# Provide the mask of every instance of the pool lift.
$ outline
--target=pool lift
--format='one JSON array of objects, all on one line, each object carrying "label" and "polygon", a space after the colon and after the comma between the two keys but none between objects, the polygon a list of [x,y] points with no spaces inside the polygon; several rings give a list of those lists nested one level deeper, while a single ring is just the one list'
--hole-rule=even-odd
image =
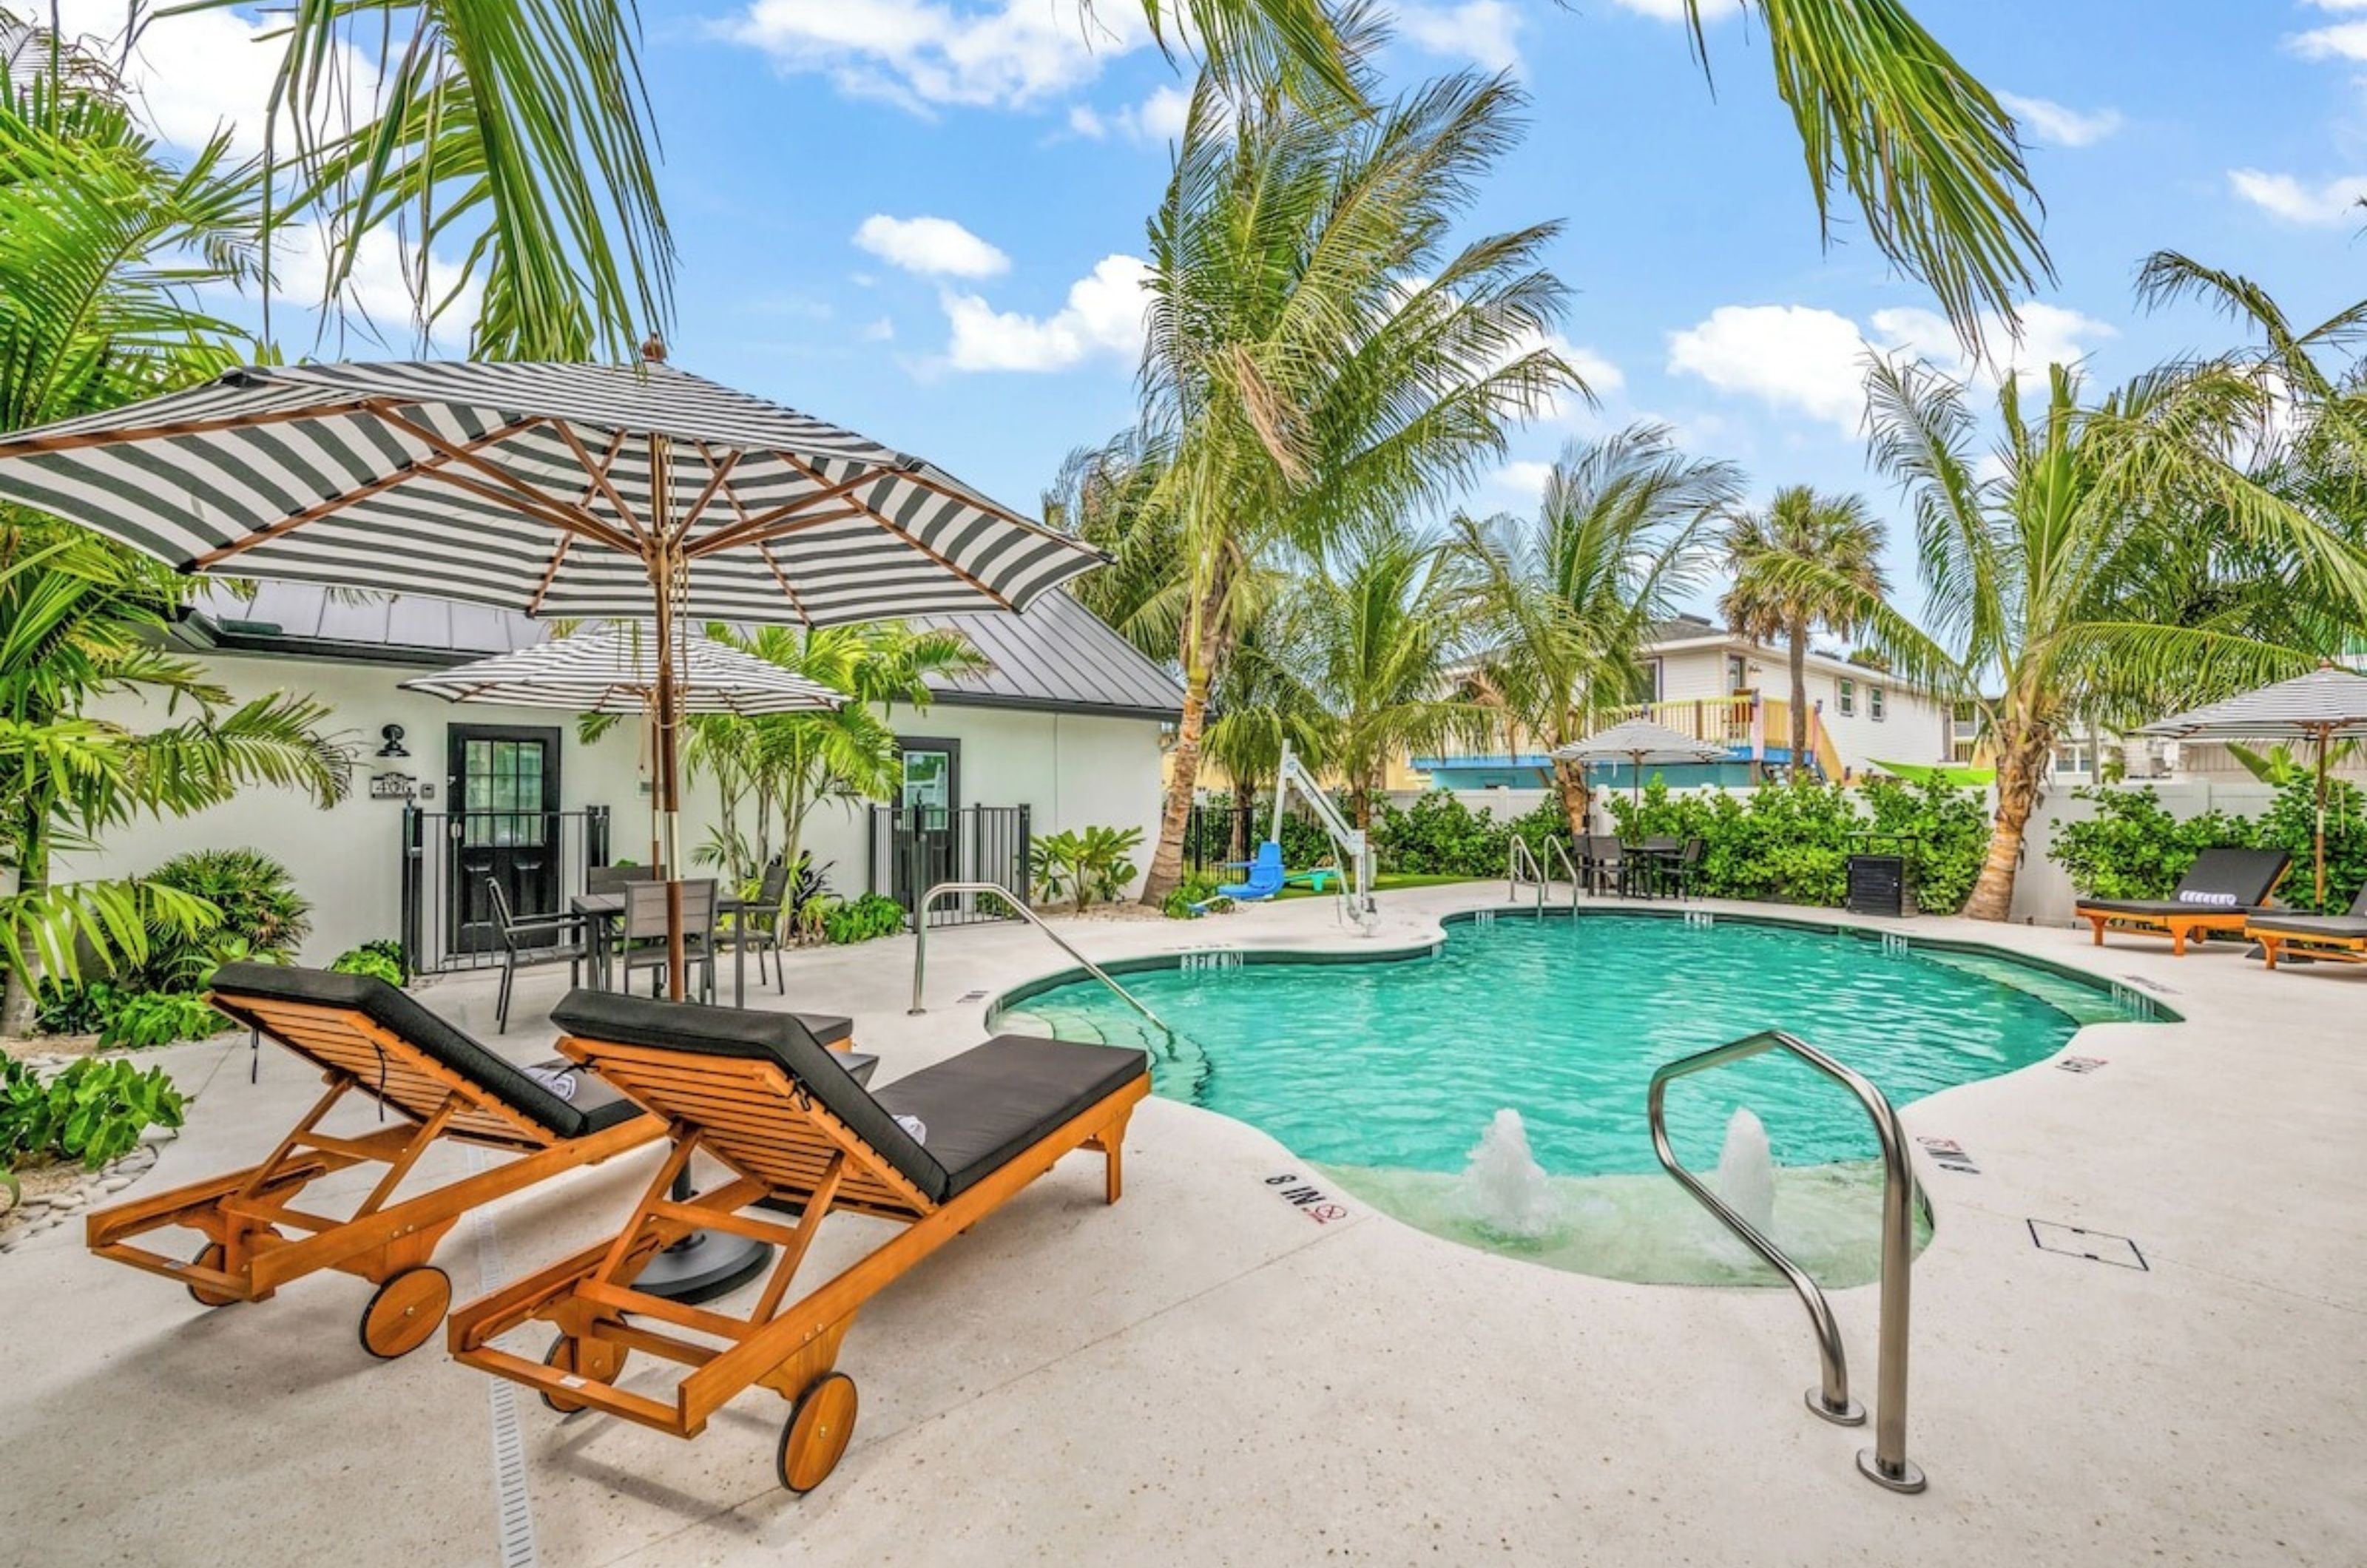
[{"label": "pool lift", "polygon": [[1331,841],[1343,874],[1336,907],[1339,917],[1368,938],[1377,932],[1379,919],[1372,891],[1373,869],[1371,850],[1365,834],[1346,822],[1327,793],[1320,788],[1285,744],[1282,751],[1274,796],[1270,841],[1279,846],[1283,814],[1292,790],[1296,789]]}]

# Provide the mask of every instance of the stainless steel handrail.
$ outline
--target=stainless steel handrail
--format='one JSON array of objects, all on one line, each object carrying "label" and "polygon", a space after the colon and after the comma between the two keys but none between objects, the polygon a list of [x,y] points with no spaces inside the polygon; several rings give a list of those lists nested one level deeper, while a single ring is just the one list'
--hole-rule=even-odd
[{"label": "stainless steel handrail", "polygon": [[916,942],[912,1002],[907,1015],[919,1016],[925,1012],[923,1001],[929,912],[941,896],[950,894],[991,895],[1001,899],[1006,906],[1046,936],[1153,1025],[1172,1037],[1173,1032],[1155,1013],[1047,924],[1008,888],[991,882],[948,882],[930,887],[912,914]]},{"label": "stainless steel handrail", "polygon": [[1536,905],[1541,916],[1544,908],[1547,886],[1544,870],[1523,839],[1516,834],[1510,839],[1508,852],[1507,903],[1516,899],[1521,879],[1519,874],[1523,864],[1533,873],[1537,890]]},{"label": "stainless steel handrail", "polygon": [[1580,879],[1577,866],[1566,841],[1558,836],[1545,839],[1547,852],[1546,858],[1548,862],[1558,856],[1563,870],[1568,874],[1572,890],[1571,897],[1574,909],[1582,886]]},{"label": "stainless steel handrail", "polygon": [[1879,1089],[1864,1077],[1787,1032],[1766,1031],[1662,1066],[1649,1080],[1648,1114],[1655,1152],[1668,1172],[1759,1255],[1784,1274],[1808,1310],[1817,1337],[1822,1368],[1822,1387],[1809,1389],[1806,1401],[1815,1414],[1840,1425],[1863,1424],[1864,1410],[1850,1399],[1840,1331],[1820,1289],[1795,1263],[1678,1161],[1666,1133],[1664,1108],[1665,1087],[1673,1080],[1780,1048],[1846,1088],[1860,1100],[1874,1124],[1885,1168],[1874,1448],[1859,1451],[1858,1467],[1868,1478],[1895,1492],[1916,1493],[1927,1484],[1922,1472],[1906,1458],[1907,1386],[1914,1179],[1897,1114]]}]

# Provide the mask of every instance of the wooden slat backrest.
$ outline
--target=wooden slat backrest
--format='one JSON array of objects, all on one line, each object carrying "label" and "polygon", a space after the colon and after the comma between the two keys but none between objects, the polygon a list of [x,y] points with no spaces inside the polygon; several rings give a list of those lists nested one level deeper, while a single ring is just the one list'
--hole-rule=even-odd
[{"label": "wooden slat backrest", "polygon": [[935,1205],[899,1170],[797,1084],[776,1064],[715,1055],[700,1056],[566,1034],[558,1048],[646,1108],[701,1133],[701,1147],[743,1176],[763,1182],[777,1196],[798,1200],[810,1193],[832,1157],[843,1152],[848,1159],[836,1193],[837,1205],[915,1217],[933,1212]]},{"label": "wooden slat backrest", "polygon": [[465,1105],[447,1122],[447,1134],[472,1141],[542,1149],[556,1141],[556,1134],[353,1009],[225,992],[217,998],[236,1015],[250,1020],[286,1046],[331,1072],[352,1078],[357,1089],[416,1122],[426,1122],[455,1092]]}]

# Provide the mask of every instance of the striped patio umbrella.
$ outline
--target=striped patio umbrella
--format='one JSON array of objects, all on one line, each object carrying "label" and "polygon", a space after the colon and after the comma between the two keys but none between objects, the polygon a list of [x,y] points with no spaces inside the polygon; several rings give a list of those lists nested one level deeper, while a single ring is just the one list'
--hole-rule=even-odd
[{"label": "striped patio umbrella", "polygon": [[1630,719],[1556,750],[1551,755],[1560,761],[1629,762],[1635,798],[1640,804],[1642,768],[1653,765],[1662,766],[1721,761],[1728,755],[1725,748],[1693,739],[1650,720]]},{"label": "striped patio umbrella", "polygon": [[[642,626],[618,625],[550,639],[537,646],[411,678],[401,685],[451,701],[556,708],[577,713],[648,715],[653,706],[657,675],[656,637]],[[678,627],[673,657],[676,711],[681,714],[758,715],[834,709],[843,703],[843,694],[697,632]]]},{"label": "striped patio umbrella", "polygon": [[[178,570],[424,594],[563,617],[653,618],[663,646],[677,619],[824,625],[916,615],[1017,609],[1104,558],[1093,548],[1003,509],[930,464],[827,423],[666,367],[653,340],[640,367],[422,362],[252,367],[201,387],[0,438],[0,497],[69,519],[159,558]],[[653,696],[662,753],[657,783],[669,872],[680,863],[672,660],[660,662]]]},{"label": "striped patio umbrella", "polygon": [[2326,904],[2326,830],[2328,753],[2334,740],[2367,737],[2367,677],[2325,661],[2314,671],[2189,711],[2141,728],[2140,734],[2175,739],[2308,741],[2316,748],[2315,901],[2320,908]]}]

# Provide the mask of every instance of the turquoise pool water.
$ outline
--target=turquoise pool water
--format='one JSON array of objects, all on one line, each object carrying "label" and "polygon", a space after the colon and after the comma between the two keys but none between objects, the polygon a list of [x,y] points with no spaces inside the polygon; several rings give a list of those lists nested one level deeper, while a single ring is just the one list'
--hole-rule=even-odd
[{"label": "turquoise pool water", "polygon": [[[1395,962],[1246,964],[1136,971],[1121,980],[1183,1037],[1166,1043],[1098,983],[1070,984],[1015,1002],[1010,1013],[1066,1039],[1141,1042],[1153,1049],[1157,1091],[1249,1122],[1403,1218],[1454,1233],[1454,1182],[1500,1109],[1518,1111],[1535,1163],[1554,1181],[1651,1176],[1655,1209],[1674,1186],[1658,1172],[1645,1113],[1648,1076],[1664,1062],[1771,1026],[1791,1032],[1866,1075],[1897,1104],[2048,1057],[2084,1022],[2142,1017],[2145,1008],[2067,976],[1998,955],[1919,949],[1853,935],[1746,923],[1614,915],[1541,919],[1506,912],[1485,924],[1455,924],[1438,955]],[[1733,1111],[1746,1105],[1764,1124],[1781,1183],[1803,1188],[1805,1168],[1856,1167],[1877,1153],[1867,1118],[1845,1092],[1788,1056],[1770,1055],[1671,1086],[1669,1123],[1680,1156],[1697,1170],[1716,1168]],[[1650,1265],[1592,1270],[1658,1278]]]}]

